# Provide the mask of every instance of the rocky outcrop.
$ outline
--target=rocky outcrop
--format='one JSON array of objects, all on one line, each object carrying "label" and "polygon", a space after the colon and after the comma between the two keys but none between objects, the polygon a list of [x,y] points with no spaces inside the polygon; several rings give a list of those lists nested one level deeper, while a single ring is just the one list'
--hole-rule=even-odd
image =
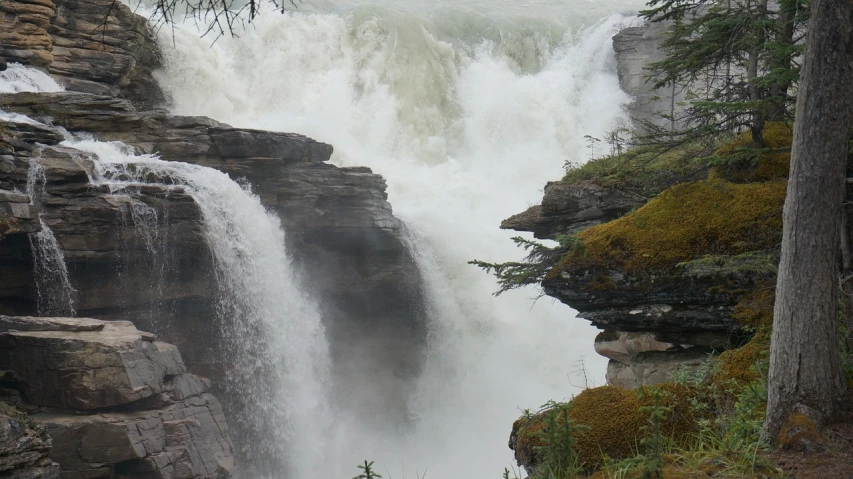
[{"label": "rocky outcrop", "polygon": [[52,443],[45,426],[29,420],[16,411],[7,411],[8,407],[4,407],[4,414],[0,414],[0,478],[29,479],[57,479],[60,475],[59,465],[51,460],[49,453]]},{"label": "rocky outcrop", "polygon": [[636,194],[618,189],[604,188],[590,182],[575,184],[560,182],[548,182],[544,189],[544,195],[541,205],[532,206],[526,211],[508,218],[501,223],[501,229],[533,232],[536,238],[545,239],[555,239],[557,235],[571,235],[580,230],[615,219],[644,204],[646,199]]},{"label": "rocky outcrop", "polygon": [[[104,140],[120,140],[146,153],[158,153],[163,159],[195,163],[226,171],[233,177],[246,179],[265,204],[274,209],[282,220],[288,244],[306,283],[318,294],[342,381],[357,377],[356,372],[390,376],[385,383],[399,385],[400,378],[414,377],[420,365],[425,336],[417,268],[402,239],[402,223],[392,215],[383,179],[366,168],[339,168],[327,163],[333,148],[300,135],[233,128],[203,117],[174,117],[160,110],[139,112],[126,100],[73,92],[23,93],[0,95],[6,109],[61,126],[72,132],[89,132]],[[81,314],[113,319],[127,318],[162,334],[182,350],[193,371],[218,379],[223,368],[217,350],[216,329],[209,327],[215,316],[207,257],[200,232],[199,214],[190,199],[173,190],[161,191],[153,186],[137,199],[168,220],[163,243],[171,250],[168,276],[179,278],[164,290],[145,265],[151,258],[144,239],[129,217],[133,201],[90,186],[83,156],[51,145],[38,151],[47,176],[42,210],[64,252],[72,284],[77,291],[75,307]],[[395,386],[375,394],[380,409],[399,410],[405,403],[406,389]],[[20,159],[11,182],[20,189],[25,182],[26,159]],[[383,358],[354,357],[364,345],[385,351]],[[160,298],[158,308],[152,308],[152,298]],[[163,324],[181,324],[164,331]],[[157,314],[140,315],[153,309]]]},{"label": "rocky outcrop", "polygon": [[[732,315],[739,296],[754,280],[747,268],[740,268],[741,273],[729,274],[713,266],[678,267],[649,272],[632,271],[617,260],[597,261],[579,253],[570,268],[562,263],[555,266],[542,283],[545,293],[576,309],[579,315],[605,331],[596,340],[596,351],[610,359],[607,375],[608,384],[630,387],[667,381],[680,368],[697,369],[705,362],[709,353],[723,351],[741,343],[746,335]],[[631,193],[613,188],[606,189],[590,183],[548,183],[542,205],[504,221],[501,227],[534,232],[535,237],[552,239],[616,219],[641,206],[646,200]],[[580,245],[581,251],[589,245]]]},{"label": "rocky outcrop", "polygon": [[131,323],[123,321],[105,321],[83,318],[45,318],[0,316],[0,367],[5,373],[2,386],[21,393],[20,405],[30,411],[31,420],[41,423],[54,441],[49,457],[60,465],[63,477],[87,477],[218,478],[229,477],[234,467],[232,448],[225,419],[219,402],[209,392],[209,381],[188,373],[176,346],[156,341],[154,335],[138,331]]},{"label": "rocky outcrop", "polygon": [[641,127],[643,122],[649,122],[661,127],[670,127],[672,122],[661,115],[678,116],[684,107],[678,104],[684,100],[683,89],[677,86],[653,89],[653,80],[649,80],[650,74],[649,68],[655,62],[663,60],[665,55],[662,45],[669,22],[646,22],[643,26],[623,28],[613,38],[613,47],[616,55],[617,73],[621,89],[634,98],[627,111],[637,127]]},{"label": "rocky outcrop", "polygon": [[595,348],[597,353],[610,359],[607,370],[606,378],[609,385],[631,388],[647,384],[655,384],[670,381],[673,375],[683,370],[692,371],[702,366],[707,360],[712,349],[699,346],[667,343],[656,340],[652,333],[601,332],[595,339]]},{"label": "rocky outcrop", "polygon": [[[350,367],[395,379],[414,376],[420,366],[424,335],[418,270],[402,239],[402,224],[393,215],[385,191],[385,181],[366,168],[339,168],[327,163],[333,147],[299,135],[233,128],[205,117],[174,117],[161,110],[138,111],[126,100],[73,92],[0,94],[0,102],[7,110],[51,122],[72,132],[92,133],[102,140],[117,140],[167,160],[182,161],[212,167],[248,181],[264,203],[277,212],[287,233],[288,247],[311,290],[318,293],[342,380],[356,377]],[[122,223],[121,214],[129,208],[117,198],[95,199],[97,188],[83,187],[85,172],[66,155],[63,168],[78,169],[79,185],[63,180],[62,185],[52,182],[61,154],[52,146],[41,151],[42,162],[48,170],[44,214],[57,224],[51,226],[65,253],[69,272],[80,299],[75,306],[80,313],[108,318],[132,318],[178,345],[194,371],[217,378],[221,359],[217,358],[209,323],[214,315],[214,303],[204,292],[216,290],[208,285],[197,214],[187,198],[173,192],[151,191],[139,198],[169,220],[166,242],[172,251],[182,251],[170,268],[179,274],[180,283],[165,290],[163,313],[151,318],[139,318],[136,312],[150,308],[156,282],[143,278],[130,281],[133,285],[104,292],[104,278],[111,278],[110,285],[128,284],[127,275],[147,274],[146,267],[135,268],[136,258],[144,264],[147,251],[131,221]],[[384,409],[401,407],[406,389],[395,387],[376,396]],[[383,358],[353,358],[364,345],[385,351]],[[159,323],[167,323],[169,317],[199,319],[180,322],[181,327],[161,331]],[[69,211],[70,207],[79,211],[84,196],[89,198],[91,219]],[[17,175],[20,188],[25,166],[22,160]],[[104,244],[102,236],[118,239]],[[99,224],[100,231],[93,229],[90,220]],[[374,332],[385,332],[380,340]],[[210,341],[199,341],[199,334]],[[78,218],[69,225],[68,218]]]},{"label": "rocky outcrop", "polygon": [[[38,194],[28,211],[37,208],[43,222],[50,226],[60,248],[75,289],[74,308],[80,311],[118,317],[158,297],[160,301],[176,303],[206,295],[209,284],[203,273],[207,271],[206,248],[201,232],[201,215],[193,200],[179,189],[152,185],[144,187],[134,198],[113,194],[108,187],[91,185],[92,163],[87,153],[57,144],[64,138],[54,128],[28,123],[5,121],[6,134],[0,134],[0,148],[4,153],[0,179],[0,189],[25,191],[30,181]],[[0,241],[0,256],[4,269],[0,292],[0,314],[35,314],[38,310],[39,290],[34,272],[33,243],[23,234]],[[131,269],[132,265],[151,264],[150,232],[133,222],[132,214],[140,209],[153,212],[161,218],[170,218],[158,231],[163,241],[168,241],[187,255],[168,259],[171,267],[200,271],[199,275],[185,275],[172,277],[173,289],[163,291],[152,277],[150,268]],[[47,305],[45,311],[69,309]]]},{"label": "rocky outcrop", "polygon": [[0,239],[11,234],[33,233],[40,230],[37,211],[33,205],[30,205],[30,200],[27,195],[7,190],[0,189]]},{"label": "rocky outcrop", "polygon": [[135,14],[124,3],[111,0],[8,0],[0,3],[0,60],[43,68],[68,89],[127,98],[140,107],[150,108],[163,102],[163,95],[150,72],[159,66],[159,53],[150,28],[145,18]]}]

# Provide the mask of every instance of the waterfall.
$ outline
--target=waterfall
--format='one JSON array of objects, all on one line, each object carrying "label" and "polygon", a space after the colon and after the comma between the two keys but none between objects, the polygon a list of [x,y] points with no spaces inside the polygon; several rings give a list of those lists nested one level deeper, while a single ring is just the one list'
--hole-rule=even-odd
[{"label": "waterfall", "polygon": [[592,350],[596,331],[569,308],[546,299],[533,300],[539,293],[532,288],[492,297],[498,287],[492,278],[466,263],[470,260],[511,261],[524,256],[508,239],[514,234],[497,230],[501,220],[541,200],[543,184],[561,178],[565,161],[586,162],[584,135],[600,137],[624,123],[623,107],[630,100],[618,87],[611,38],[620,28],[636,24],[636,19],[612,13],[642,8],[643,0],[473,0],[425,2],[406,0],[312,0],[283,15],[268,9],[236,38],[204,39],[191,22],[160,34],[165,66],[156,75],[177,114],[206,115],[236,126],[298,132],[335,145],[334,163],[346,166],[365,165],[387,178],[390,204],[410,228],[410,245],[426,283],[430,317],[428,358],[409,409],[414,423],[399,430],[382,430],[338,410],[333,444],[346,444],[332,452],[338,470],[306,477],[343,477],[365,458],[375,460],[382,473],[393,477],[428,472],[428,477],[496,478],[514,462],[506,443],[512,423],[523,408],[536,408],[550,399],[567,399],[587,384],[578,370],[584,366],[593,384],[602,384],[606,361]]},{"label": "waterfall", "polygon": [[[39,213],[41,231],[28,235],[33,255],[33,269],[37,298],[37,313],[43,316],[71,316],[75,314],[73,296],[75,292],[70,282],[62,250],[51,229]],[[0,93],[33,92],[55,92],[64,90],[52,78],[42,71],[16,63],[10,63],[5,71],[0,72]],[[30,158],[27,179],[26,192],[30,198],[31,204],[39,206],[40,197],[45,194],[45,172],[38,156]],[[28,117],[0,110],[0,120],[28,123],[37,123]]]},{"label": "waterfall", "polygon": [[[29,237],[33,258],[34,277],[37,295],[37,311],[40,316],[75,316],[73,296],[75,292],[70,282],[63,252],[51,229],[42,217],[42,213],[39,210],[40,232],[30,233]],[[30,157],[26,190],[32,204],[38,208],[41,196],[45,194],[46,177],[40,157]]]},{"label": "waterfall", "polygon": [[[284,233],[277,217],[262,206],[259,198],[233,181],[227,174],[205,167],[177,162],[167,162],[150,155],[134,155],[131,149],[120,143],[78,139],[67,144],[94,156],[95,172],[93,184],[108,188],[114,194],[136,195],[137,187],[147,184],[182,190],[194,199],[202,213],[205,239],[212,254],[216,279],[219,289],[217,309],[221,334],[226,339],[228,359],[232,365],[225,385],[231,397],[239,398],[240,404],[229,419],[238,439],[243,439],[247,461],[241,467],[247,477],[280,477],[288,471],[296,477],[308,477],[323,459],[323,438],[330,425],[323,422],[330,417],[327,401],[329,367],[328,348],[317,307],[298,287],[284,245]],[[152,221],[151,212],[141,211],[134,213],[136,221]]]}]

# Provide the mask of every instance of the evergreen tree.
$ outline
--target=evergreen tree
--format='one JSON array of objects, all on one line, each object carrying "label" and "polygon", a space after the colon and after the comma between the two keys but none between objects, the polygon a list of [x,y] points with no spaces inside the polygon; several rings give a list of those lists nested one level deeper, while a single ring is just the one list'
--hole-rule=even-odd
[{"label": "evergreen tree", "polygon": [[644,139],[653,143],[679,144],[718,135],[722,132],[751,130],[755,149],[764,147],[763,132],[766,121],[789,120],[794,99],[791,92],[798,76],[798,67],[794,61],[802,48],[794,33],[801,31],[805,20],[803,0],[781,0],[771,8],[767,0],[651,0],[641,16],[652,22],[672,21],[663,45],[666,55],[663,60],[653,63],[650,68],[650,80],[654,88],[673,87],[683,89],[687,104],[684,113],[669,118],[670,128],[663,128],[648,123],[643,126],[650,134]]}]

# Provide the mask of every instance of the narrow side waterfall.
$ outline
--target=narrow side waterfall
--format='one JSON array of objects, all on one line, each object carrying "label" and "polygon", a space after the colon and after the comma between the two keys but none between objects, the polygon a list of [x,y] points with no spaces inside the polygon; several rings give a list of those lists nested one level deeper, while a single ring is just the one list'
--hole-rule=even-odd
[{"label": "narrow side waterfall", "polygon": [[192,22],[161,34],[166,67],[155,75],[171,99],[174,113],[209,116],[236,126],[297,132],[334,145],[333,163],[346,166],[365,165],[387,178],[390,204],[410,228],[412,250],[427,284],[430,315],[428,359],[409,406],[412,423],[387,431],[345,410],[336,411],[334,436],[329,443],[338,470],[298,477],[352,477],[355,464],[374,459],[383,475],[440,477],[495,478],[515,462],[506,444],[512,422],[524,407],[535,409],[550,399],[565,400],[585,386],[581,366],[593,385],[602,383],[606,361],[592,350],[596,331],[567,308],[548,299],[533,300],[539,292],[529,289],[492,297],[498,287],[492,278],[466,262],[470,260],[511,261],[524,255],[510,242],[511,233],[498,230],[501,220],[540,200],[544,183],[561,178],[565,163],[586,161],[585,135],[600,137],[622,125],[627,97],[618,87],[611,37],[621,28],[637,23],[633,17],[612,14],[642,8],[643,0],[509,2],[500,0],[445,2],[319,0],[301,3],[296,11],[280,15],[269,9],[237,38],[202,39]]},{"label": "narrow side waterfall", "polygon": [[[40,316],[72,316],[76,314],[74,307],[74,289],[71,284],[65,262],[64,254],[49,225],[45,222],[39,212],[40,231],[29,235],[33,259],[34,276],[37,296],[37,311]],[[29,164],[27,182],[27,193],[31,200],[31,204],[38,206],[40,200],[40,196],[44,194],[44,187],[46,180],[44,169],[40,158],[32,157]]]},{"label": "narrow side waterfall", "polygon": [[[39,216],[41,231],[28,235],[33,255],[33,269],[37,298],[37,310],[39,315],[74,316],[74,289],[70,282],[62,251],[49,225]],[[16,63],[10,63],[5,71],[0,72],[0,93],[33,92],[55,92],[64,90],[52,78],[42,71]],[[44,193],[45,175],[40,158],[31,158],[28,170],[26,192],[32,204],[38,206],[40,196]],[[26,116],[0,111],[0,119],[24,123],[36,123]]]},{"label": "narrow side waterfall", "polygon": [[[87,140],[70,141],[69,146],[92,153],[96,159],[94,184],[109,187],[113,193],[133,196],[136,187],[148,184],[180,189],[190,195],[198,205],[203,215],[205,236],[215,264],[216,282],[220,288],[217,307],[220,327],[229,349],[226,353],[232,366],[225,385],[231,397],[239,398],[238,417],[229,417],[229,424],[236,430],[237,448],[243,446],[248,460],[240,466],[245,477],[309,477],[324,459],[324,436],[329,429],[327,395],[329,367],[328,347],[316,305],[300,290],[290,268],[290,260],[284,248],[284,233],[276,216],[266,211],[257,197],[217,170],[183,163],[162,161],[152,156],[136,156],[125,145]],[[140,211],[142,221],[150,220],[150,212]]]}]

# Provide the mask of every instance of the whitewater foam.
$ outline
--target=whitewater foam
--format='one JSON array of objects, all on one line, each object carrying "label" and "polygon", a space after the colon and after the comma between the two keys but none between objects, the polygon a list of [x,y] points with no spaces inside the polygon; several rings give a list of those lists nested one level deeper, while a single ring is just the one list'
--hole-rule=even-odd
[{"label": "whitewater foam", "polygon": [[388,179],[390,202],[412,231],[411,248],[426,281],[431,320],[427,363],[410,406],[414,424],[400,430],[375,430],[341,410],[332,444],[349,444],[331,454],[337,476],[367,457],[400,475],[401,462],[407,474],[428,469],[430,476],[494,478],[513,461],[505,442],[519,409],[567,398],[584,387],[580,376],[572,376],[582,358],[592,381],[602,383],[606,360],[593,353],[593,338],[597,332],[567,307],[548,300],[532,301],[539,293],[531,288],[494,297],[495,280],[467,263],[471,259],[508,262],[523,255],[497,227],[502,219],[540,201],[544,183],[561,177],[565,161],[585,162],[584,135],[599,136],[620,126],[625,119],[622,108],[630,99],[618,88],[611,38],[621,27],[637,24],[635,19],[608,13],[642,5],[641,1],[577,2],[447,2],[435,4],[387,0],[368,4],[348,2],[311,2],[297,12],[280,15],[267,12],[237,39],[222,38],[212,45],[188,24],[161,38],[166,66],[157,76],[179,114],[206,115],[238,126],[298,132],[335,145],[335,164],[369,166]]}]

